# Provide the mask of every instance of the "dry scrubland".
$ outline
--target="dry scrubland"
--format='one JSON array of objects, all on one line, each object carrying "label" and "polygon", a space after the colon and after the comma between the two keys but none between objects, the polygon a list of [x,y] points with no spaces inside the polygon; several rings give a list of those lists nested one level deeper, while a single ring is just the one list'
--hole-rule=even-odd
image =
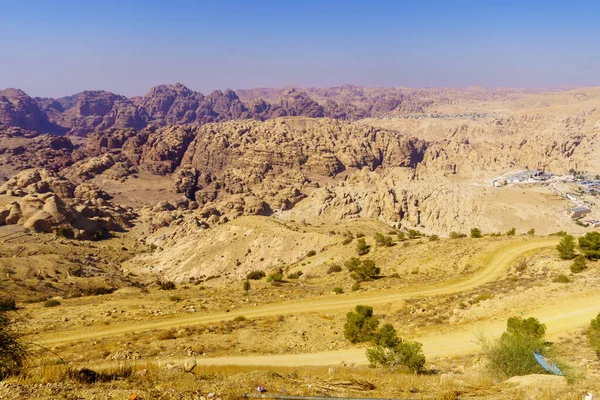
[{"label": "dry scrubland", "polygon": [[[7,399],[33,395],[42,398],[121,398],[135,392],[142,398],[196,398],[214,391],[223,398],[233,398],[262,384],[272,392],[302,395],[336,395],[425,398],[532,398],[556,398],[556,390],[528,389],[495,381],[488,375],[476,341],[478,331],[497,337],[503,330],[506,318],[513,315],[538,316],[549,325],[549,337],[562,362],[568,365],[573,385],[559,390],[562,398],[579,398],[582,390],[594,390],[599,365],[581,330],[589,319],[573,322],[544,320],[565,305],[576,307],[598,300],[595,290],[600,280],[600,273],[594,263],[581,274],[569,273],[570,261],[561,260],[553,247],[559,239],[526,236],[469,238],[431,240],[425,237],[403,240],[388,230],[392,246],[377,245],[373,237],[383,226],[378,222],[363,221],[339,226],[313,226],[258,217],[243,217],[230,223],[227,231],[249,232],[260,238],[275,227],[295,233],[289,237],[310,247],[320,240],[326,244],[309,257],[307,247],[303,248],[304,255],[285,265],[281,284],[252,279],[247,293],[242,286],[244,278],[193,279],[176,283],[174,290],[161,290],[148,275],[107,268],[101,279],[72,276],[73,258],[94,254],[108,265],[119,255],[126,264],[158,255],[161,250],[134,244],[128,234],[98,243],[64,241],[49,235],[16,235],[3,248],[2,266],[27,272],[11,275],[11,285],[36,286],[41,293],[22,291],[19,314],[28,339],[44,347],[36,348],[26,375],[6,380],[1,389]],[[343,335],[344,315],[358,304],[371,304],[382,323],[392,323],[402,338],[423,341],[427,362],[425,376],[366,367],[365,346],[351,346]],[[352,291],[353,280],[343,263],[356,254],[357,237],[348,243],[348,231],[354,236],[364,233],[371,250],[360,258],[373,260],[381,269],[381,278],[360,284],[360,289]],[[57,307],[44,307],[44,303],[26,303],[36,297],[52,297],[52,286],[83,289],[84,294],[62,299]],[[84,366],[104,375],[105,382],[83,384],[75,371]],[[109,287],[103,281],[110,276],[121,289],[109,294],[90,296],[87,287]],[[46,264],[37,262],[38,253],[55,251],[58,258],[44,257]],[[554,282],[559,274],[568,274],[570,283]],[[332,264],[342,266],[341,272],[330,272]],[[37,265],[33,270],[14,266]],[[343,294],[333,294],[334,288],[342,288]],[[214,366],[210,364],[241,364],[237,366]],[[13,257],[24,246],[28,249]]]}]

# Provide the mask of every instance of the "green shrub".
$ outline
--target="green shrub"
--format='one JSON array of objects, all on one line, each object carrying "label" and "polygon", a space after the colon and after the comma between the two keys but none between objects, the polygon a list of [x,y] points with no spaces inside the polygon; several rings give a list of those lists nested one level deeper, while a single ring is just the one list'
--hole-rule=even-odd
[{"label": "green shrub", "polygon": [[393,241],[391,237],[390,236],[386,236],[380,233],[376,233],[374,236],[375,241],[378,246],[388,246],[388,247],[393,245]]},{"label": "green shrub", "polygon": [[460,233],[458,233],[454,231],[452,231],[451,233],[450,231],[449,237],[453,239],[463,238],[466,237],[466,234]]},{"label": "green shrub", "polygon": [[169,281],[157,280],[157,284],[161,290],[174,290],[176,287],[175,283],[171,281]]},{"label": "green shrub", "polygon": [[366,240],[363,238],[358,238],[356,246],[358,256],[359,255],[363,255],[367,254],[370,250],[370,246],[366,244]]},{"label": "green shrub", "polygon": [[567,232],[563,231],[559,231],[549,234],[549,236],[560,236],[558,237],[566,236],[567,234]]},{"label": "green shrub", "polygon": [[280,272],[270,274],[267,278],[267,282],[282,282],[283,280],[283,274]]},{"label": "green shrub", "polygon": [[249,272],[246,277],[249,280],[259,280],[265,277],[266,275],[264,271],[256,270]]},{"label": "green shrub", "polygon": [[7,311],[12,311],[17,309],[16,305],[16,301],[12,298],[3,298],[1,299],[0,300],[0,312]]},{"label": "green shrub", "polygon": [[333,290],[334,293],[339,294],[343,294],[344,292],[343,288],[339,287],[335,287]]},{"label": "green shrub", "polygon": [[288,278],[291,279],[296,279],[300,278],[303,274],[303,271],[299,270],[297,271],[292,273],[288,275]]},{"label": "green shrub", "polygon": [[373,308],[369,306],[357,305],[355,308],[355,312],[349,312],[347,315],[347,320],[344,326],[344,337],[353,343],[364,342],[371,340],[379,324],[378,318],[373,315]]},{"label": "green shrub", "polygon": [[356,280],[352,286],[351,285],[351,290],[354,291],[358,291],[360,288],[360,283],[357,281]]},{"label": "green shrub", "polygon": [[417,231],[413,229],[410,229],[408,232],[408,238],[410,239],[414,239],[422,235]]},{"label": "green shrub", "polygon": [[317,254],[315,250],[310,250],[307,254],[306,256],[308,257],[312,257],[316,255]]},{"label": "green shrub", "polygon": [[531,229],[527,232],[527,236],[528,235],[532,236],[535,235],[536,230],[532,228],[533,229]]},{"label": "green shrub", "polygon": [[480,238],[482,237],[482,233],[480,229],[478,228],[472,228],[470,232],[470,237],[473,238]]},{"label": "green shrub", "polygon": [[401,241],[405,240],[405,233],[401,231],[400,230],[397,234],[398,240]]},{"label": "green shrub", "polygon": [[573,259],[576,255],[574,251],[575,249],[575,238],[571,235],[564,235],[559,243],[556,247],[557,250],[561,259]]},{"label": "green shrub", "polygon": [[512,228],[508,231],[506,233],[507,236],[514,236],[516,233],[516,228],[512,227],[514,228]]},{"label": "green shrub", "polygon": [[243,316],[238,316],[233,319],[234,322],[243,322],[247,320],[247,318]]},{"label": "green shrub", "polygon": [[328,274],[340,272],[342,271],[342,267],[340,265],[336,264],[331,264],[333,265],[330,265],[326,272]]},{"label": "green shrub", "polygon": [[570,281],[570,279],[564,274],[560,274],[553,278],[553,282],[558,283],[569,283]]},{"label": "green shrub", "polygon": [[587,268],[587,264],[586,259],[584,256],[580,255],[576,257],[575,258],[570,266],[570,271],[573,273],[578,273],[582,272]]},{"label": "green shrub", "polygon": [[533,355],[535,351],[542,351],[546,349],[544,338],[546,327],[535,318],[524,319],[520,317],[510,317],[507,322],[507,329],[497,341],[491,342],[482,339],[482,345],[484,354],[488,360],[488,367],[493,376],[503,378],[507,378],[512,376],[544,373],[543,369],[536,361]]},{"label": "green shrub", "polygon": [[374,261],[370,260],[361,260],[357,257],[353,257],[348,260],[345,263],[346,268],[351,272],[351,276],[355,281],[360,282],[369,281],[374,279],[378,276],[380,272],[380,268],[375,265]]},{"label": "green shrub", "polygon": [[373,335],[373,347],[367,349],[366,354],[367,358],[371,364],[376,367],[380,366],[385,367],[402,366],[414,372],[421,372],[426,361],[422,348],[422,344],[417,342],[405,341],[397,337],[395,329],[390,324],[385,324]]},{"label": "green shrub", "polygon": [[59,300],[55,299],[50,299],[46,301],[45,301],[43,305],[43,306],[47,308],[59,306],[61,305],[61,302]]},{"label": "green shrub", "polygon": [[439,236],[435,234],[431,234],[433,235],[429,236],[429,241],[437,241],[439,240]]},{"label": "green shrub", "polygon": [[584,255],[591,260],[596,260],[600,259],[600,232],[595,231],[593,232],[589,232],[584,236],[579,238],[579,248]]},{"label": "green shrub", "polygon": [[246,293],[247,292],[251,289],[251,285],[249,281],[250,280],[245,280],[247,281],[244,281],[243,285],[243,289]]},{"label": "green shrub", "polygon": [[591,320],[590,326],[587,331],[586,334],[588,341],[595,352],[600,356],[600,312],[596,317],[596,318]]},{"label": "green shrub", "polygon": [[23,371],[28,352],[27,346],[23,343],[21,334],[16,328],[16,322],[8,312],[0,311],[0,380],[12,375],[17,375]]}]

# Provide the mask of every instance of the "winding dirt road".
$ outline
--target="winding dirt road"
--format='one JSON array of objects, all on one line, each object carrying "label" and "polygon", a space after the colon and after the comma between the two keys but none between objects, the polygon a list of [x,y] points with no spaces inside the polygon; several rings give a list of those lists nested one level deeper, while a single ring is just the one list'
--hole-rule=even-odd
[{"label": "winding dirt road", "polygon": [[[250,318],[306,313],[352,310],[358,304],[375,305],[401,301],[411,298],[425,296],[448,295],[469,290],[495,280],[503,274],[518,258],[546,247],[553,246],[559,242],[557,238],[536,238],[508,244],[488,254],[483,254],[484,267],[470,275],[434,284],[413,286],[399,290],[395,290],[347,294],[342,296],[326,296],[308,300],[292,301],[256,307],[241,308],[228,313],[193,314],[140,324],[123,323],[119,325],[112,325],[106,328],[96,326],[88,328],[63,331],[40,335],[39,343],[48,346],[62,345],[74,342],[118,336],[123,334],[161,329],[179,328],[201,324],[230,320],[238,316]],[[320,356],[307,355],[295,356],[298,361],[305,356],[307,361],[313,357],[320,360]],[[430,344],[423,338],[426,352],[430,346],[434,352],[434,341]],[[349,359],[355,350],[347,350]],[[262,357],[253,357],[253,360],[262,360]],[[275,362],[279,359],[275,357],[271,359]]]}]

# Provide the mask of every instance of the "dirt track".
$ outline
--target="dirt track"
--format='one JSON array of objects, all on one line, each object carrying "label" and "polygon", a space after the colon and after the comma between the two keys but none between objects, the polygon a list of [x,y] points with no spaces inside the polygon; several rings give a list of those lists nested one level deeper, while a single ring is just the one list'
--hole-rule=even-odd
[{"label": "dirt track", "polygon": [[[194,314],[141,324],[128,324],[114,325],[105,329],[97,327],[66,331],[44,335],[39,340],[40,344],[47,345],[67,344],[73,342],[110,337],[134,332],[185,327],[205,323],[211,323],[232,319],[239,315],[249,318],[340,310],[349,310],[359,303],[373,305],[402,301],[417,296],[445,295],[465,291],[495,280],[520,257],[528,253],[556,244],[558,240],[554,238],[539,238],[537,239],[527,239],[521,242],[511,243],[485,256],[485,267],[468,276],[431,285],[419,285],[395,291],[385,291],[360,293],[341,296],[328,296],[310,300],[287,302],[252,308],[242,308],[229,313],[199,314]],[[302,355],[307,357],[311,355]]]}]

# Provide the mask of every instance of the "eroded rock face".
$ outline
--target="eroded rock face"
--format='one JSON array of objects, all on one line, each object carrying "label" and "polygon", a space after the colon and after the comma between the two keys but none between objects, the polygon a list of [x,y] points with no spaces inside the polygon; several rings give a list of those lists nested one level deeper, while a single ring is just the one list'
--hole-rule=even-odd
[{"label": "eroded rock face", "polygon": [[57,127],[49,122],[48,116],[39,107],[36,101],[21,90],[15,89],[7,89],[5,90],[0,90],[0,125],[19,127],[28,130],[40,132],[52,132],[59,133]]}]

